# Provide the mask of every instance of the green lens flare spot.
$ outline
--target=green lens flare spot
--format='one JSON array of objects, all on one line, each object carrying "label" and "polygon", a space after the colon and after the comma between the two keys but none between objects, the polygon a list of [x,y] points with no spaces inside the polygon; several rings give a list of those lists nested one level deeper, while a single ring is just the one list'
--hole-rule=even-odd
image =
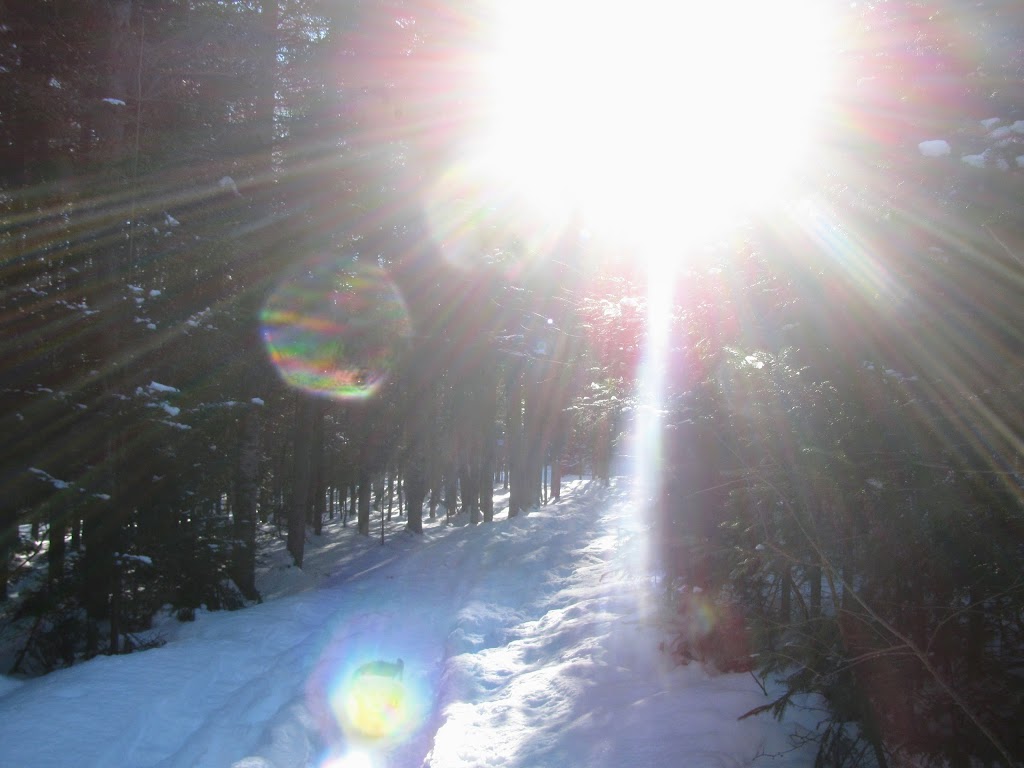
[{"label": "green lens flare spot", "polygon": [[395,679],[372,676],[366,676],[354,680],[339,702],[341,711],[337,712],[338,718],[348,733],[367,739],[374,740],[390,738],[406,730],[410,717],[404,685]]}]

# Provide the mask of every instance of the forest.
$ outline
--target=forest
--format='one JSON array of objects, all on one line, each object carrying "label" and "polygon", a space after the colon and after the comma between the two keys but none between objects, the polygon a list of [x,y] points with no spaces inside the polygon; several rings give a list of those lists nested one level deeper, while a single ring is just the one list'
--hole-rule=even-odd
[{"label": "forest", "polygon": [[[283,536],[299,568],[306,538],[340,515],[371,537],[384,515],[420,532],[425,516],[466,514],[472,525],[494,524],[493,485],[510,489],[509,517],[557,498],[562,472],[607,479],[641,423],[658,449],[646,455],[650,514],[669,600],[685,616],[697,594],[734,618],[708,633],[683,632],[666,653],[785,681],[787,694],[747,716],[780,715],[799,693],[819,693],[828,704],[820,766],[1009,766],[1024,763],[1024,441],[1024,11],[1007,1],[883,0],[840,7],[842,35],[820,143],[792,198],[747,215],[702,242],[686,237],[686,217],[661,204],[651,208],[677,266],[652,276],[627,236],[603,242],[571,211],[539,220],[457,168],[460,152],[479,125],[481,78],[469,67],[487,11],[482,0],[10,0],[0,5],[0,527],[0,633],[17,633],[20,650],[6,674],[37,675],[98,656],[142,650],[132,638],[165,609],[187,622],[199,608],[234,610],[261,600],[253,578],[262,536]],[[747,128],[727,132],[742,163],[765,152],[754,113]]]}]

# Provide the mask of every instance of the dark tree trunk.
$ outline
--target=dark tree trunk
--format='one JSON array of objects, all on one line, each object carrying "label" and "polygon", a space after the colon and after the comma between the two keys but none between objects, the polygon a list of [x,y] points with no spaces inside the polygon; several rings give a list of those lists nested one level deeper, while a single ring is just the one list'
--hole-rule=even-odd
[{"label": "dark tree trunk", "polygon": [[55,501],[50,511],[50,518],[48,529],[49,548],[47,553],[48,565],[48,575],[50,583],[55,586],[59,586],[63,582],[66,553],[66,519],[67,509],[69,505],[65,499],[61,498]]},{"label": "dark tree trunk", "polygon": [[362,467],[359,471],[359,479],[358,484],[357,529],[359,534],[368,536],[370,532],[370,514],[372,487],[372,479],[368,470]]},{"label": "dark tree trunk", "polygon": [[[0,602],[5,602],[9,598],[8,587],[10,577],[9,564],[12,552],[17,539],[17,525],[13,520],[14,514],[10,513],[12,519],[9,523],[6,519],[0,521]],[[6,515],[6,511],[0,514]]]},{"label": "dark tree trunk", "polygon": [[551,473],[551,484],[550,497],[551,501],[556,501],[560,499],[561,475],[561,463],[559,455],[553,454],[552,458]]},{"label": "dark tree trunk", "polygon": [[259,487],[259,465],[261,422],[258,405],[249,405],[243,417],[237,464],[233,510],[233,525],[234,547],[232,559],[232,578],[244,597],[249,600],[259,600],[255,584],[255,564]]},{"label": "dark tree trunk", "polygon": [[403,514],[403,510],[405,509],[404,498],[405,481],[404,476],[404,472],[400,471],[397,478],[397,493],[398,515],[400,519]]},{"label": "dark tree trunk", "polygon": [[[86,517],[83,527],[84,551],[82,559],[83,587],[82,602],[86,610],[87,620],[86,656],[91,657],[99,653],[99,632],[98,623],[110,619],[110,599],[114,586],[114,555],[116,549],[114,517],[109,510],[93,509]],[[99,502],[91,506],[106,506]]]},{"label": "dark tree trunk", "polygon": [[793,586],[791,568],[785,564],[782,568],[780,587],[780,622],[784,625],[788,625],[792,616],[792,592]]},{"label": "dark tree trunk", "polygon": [[384,507],[383,501],[386,484],[386,473],[378,473],[373,484],[373,498],[372,503],[377,511],[382,511]]},{"label": "dark tree trunk", "polygon": [[973,585],[969,589],[969,600],[967,634],[967,670],[970,678],[975,679],[981,674],[985,645],[985,624],[984,603],[979,586]]},{"label": "dark tree trunk", "polygon": [[479,479],[480,504],[484,522],[493,522],[493,504],[495,463],[497,450],[496,437],[496,425],[498,418],[498,388],[497,363],[486,368],[482,375],[482,395],[479,425],[481,440]]},{"label": "dark tree trunk", "polygon": [[298,394],[296,403],[292,500],[288,513],[288,530],[287,547],[297,567],[301,567],[303,561],[306,523],[309,513],[313,480],[313,438],[319,405],[316,401],[307,396]]},{"label": "dark tree trunk", "polygon": [[274,474],[271,492],[272,500],[270,505],[273,509],[274,523],[279,531],[283,523],[285,504],[285,479],[287,472],[287,440],[281,439],[281,445],[274,458]]},{"label": "dark tree trunk", "polygon": [[444,503],[446,507],[446,517],[450,518],[457,512],[458,482],[455,464],[448,467],[444,477]]},{"label": "dark tree trunk", "polygon": [[[83,532],[84,543],[82,588],[87,617],[86,656],[92,656],[100,651],[98,622],[111,618],[110,599],[114,586],[114,556],[118,549],[121,514],[126,503],[119,482],[124,458],[122,440],[124,403],[119,388],[125,386],[125,353],[122,342],[122,329],[129,324],[126,306],[120,292],[130,273],[132,255],[124,244],[112,244],[100,254],[96,264],[98,283],[101,287],[96,306],[104,320],[99,352],[102,362],[102,405],[98,412],[97,433],[102,435],[102,459],[97,484],[110,499],[89,504]],[[107,5],[108,16],[99,23],[107,35],[107,68],[103,83],[107,95],[124,100],[131,99],[128,84],[135,41],[131,31],[132,0],[118,0]],[[97,138],[93,160],[102,165],[128,154],[124,121],[111,110],[103,110],[94,122]]]},{"label": "dark tree trunk", "polygon": [[822,570],[820,565],[815,565],[808,568],[809,590],[809,609],[811,618],[819,618],[821,615],[822,597]]},{"label": "dark tree trunk", "polygon": [[325,480],[324,421],[325,408],[322,400],[317,402],[318,409],[314,424],[312,438],[313,444],[311,448],[313,464],[312,471],[312,503],[310,507],[311,522],[314,533],[319,536],[322,532],[322,526],[325,509],[326,485]]},{"label": "dark tree trunk", "polygon": [[427,466],[424,440],[417,434],[413,439],[409,459],[406,464],[403,476],[407,515],[407,529],[415,533],[422,534],[423,530],[423,505],[428,491]]},{"label": "dark tree trunk", "polygon": [[476,482],[476,473],[474,469],[474,462],[467,461],[463,464],[460,481],[462,502],[462,511],[469,515],[469,523],[474,524],[479,524],[479,489]]},{"label": "dark tree trunk", "polygon": [[[544,409],[541,400],[541,387],[531,378],[526,390],[521,447],[521,459],[525,482],[524,487],[525,494],[519,499],[525,508],[539,507],[541,500],[542,470],[544,461],[543,422]],[[532,371],[526,375],[533,376]]]},{"label": "dark tree trunk", "polygon": [[515,372],[510,375],[509,384],[506,391],[507,403],[506,423],[507,427],[506,444],[508,460],[509,490],[510,488],[508,516],[514,517],[524,508],[523,455],[522,420],[522,387],[519,373]]}]

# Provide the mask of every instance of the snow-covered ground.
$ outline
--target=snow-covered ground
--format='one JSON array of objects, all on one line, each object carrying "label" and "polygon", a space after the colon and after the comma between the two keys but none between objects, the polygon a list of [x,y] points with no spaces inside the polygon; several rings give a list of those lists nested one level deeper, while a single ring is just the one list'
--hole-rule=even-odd
[{"label": "snow-covered ground", "polygon": [[[745,766],[755,763],[784,768],[812,764],[814,755],[789,747],[793,722],[779,723],[768,717],[736,718],[768,700],[750,675],[715,673],[696,664],[676,667],[658,645],[667,638],[662,595],[646,559],[647,530],[624,478],[605,489],[575,478],[559,502],[510,520],[502,511],[494,524],[474,527],[440,518],[420,537],[401,530],[401,521],[391,521],[386,543],[356,536],[352,527],[326,526],[324,535],[308,542],[304,569],[290,568],[280,540],[265,558],[259,584],[266,602],[238,612],[200,613],[192,624],[168,620],[156,630],[168,641],[160,648],[125,656],[103,657],[27,682],[0,677],[0,765],[4,768],[113,767],[212,768],[544,767]],[[354,673],[366,662],[402,659],[403,680]]]}]

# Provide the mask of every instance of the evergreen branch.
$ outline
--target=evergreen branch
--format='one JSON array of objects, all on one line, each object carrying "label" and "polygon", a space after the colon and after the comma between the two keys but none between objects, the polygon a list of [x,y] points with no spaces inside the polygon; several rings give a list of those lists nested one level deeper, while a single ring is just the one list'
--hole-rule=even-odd
[{"label": "evergreen branch", "polygon": [[[933,679],[943,691],[1002,757],[1010,767],[1016,763],[1009,750],[998,737],[981,719],[965,699],[945,679],[930,661],[926,652],[919,648],[913,640],[880,615],[837,571],[816,538],[812,536],[792,505],[770,479],[762,477],[763,481],[783,499],[783,505],[801,533],[817,556],[828,577],[833,588],[833,594],[837,594],[834,589],[835,579],[875,622],[893,637],[900,641],[907,650],[908,655],[916,657],[924,669]],[[744,460],[727,447],[742,464]]]}]

